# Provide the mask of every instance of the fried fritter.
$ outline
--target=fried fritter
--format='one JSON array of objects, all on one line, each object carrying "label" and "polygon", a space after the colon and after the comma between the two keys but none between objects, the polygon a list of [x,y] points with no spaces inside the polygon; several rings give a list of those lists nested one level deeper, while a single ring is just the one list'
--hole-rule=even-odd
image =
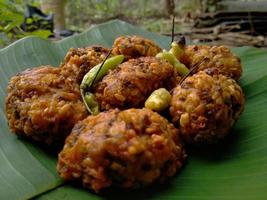
[{"label": "fried fritter", "polygon": [[103,188],[111,186],[130,188],[139,187],[149,185],[155,182],[161,182],[174,175],[181,167],[185,158],[185,153],[179,138],[178,130],[164,118],[152,111],[144,108],[145,109],[132,109],[121,111],[117,109],[101,113],[95,116],[91,116],[76,124],[71,133],[67,138],[63,149],[59,155],[57,169],[61,177],[67,180],[80,180],[86,188],[90,188],[97,192]]},{"label": "fried fritter", "polygon": [[230,129],[240,116],[244,108],[245,99],[241,88],[234,80],[223,75],[219,75],[211,76],[202,71],[194,75],[185,79],[183,83],[174,88],[172,96],[170,111],[173,123],[181,130],[182,137],[189,143],[213,143],[227,135]]},{"label": "fried fritter", "polygon": [[95,92],[96,98],[99,103],[102,110],[107,110],[111,108],[118,108],[122,109],[129,108],[134,108],[143,107],[145,101],[150,94],[155,90],[161,87],[166,87],[170,86],[175,79],[173,66],[164,60],[153,57],[141,57],[136,59],[132,59],[119,65],[115,70],[109,72],[103,79],[103,80],[96,85]]},{"label": "fried fritter", "polygon": [[[226,76],[234,79],[238,81],[242,74],[242,68],[241,64],[240,59],[231,52],[230,49],[224,46],[218,46],[198,45],[200,46],[194,45],[190,45],[186,46],[185,51],[181,59],[181,63],[182,61],[188,68],[192,68],[193,66],[198,65],[197,70],[195,70],[195,72],[200,71],[205,71],[209,74],[211,75],[216,74],[222,74]],[[200,64],[203,60],[205,58],[207,59],[201,64]]]},{"label": "fried fritter", "polygon": [[78,87],[67,87],[72,84],[66,82],[65,78],[60,78],[60,69],[49,66],[43,66],[29,69],[12,77],[8,85],[8,95],[6,99],[6,114],[11,131],[19,135],[24,135],[38,141],[49,144],[59,141],[64,141],[65,137],[69,134],[74,125],[77,121],[81,120],[87,116],[87,112],[80,95],[79,90],[74,89]]},{"label": "fried fritter", "polygon": [[151,40],[143,38],[139,36],[133,35],[135,36],[122,36],[117,38],[114,42],[112,49],[112,53],[115,55],[124,55],[126,60],[133,58],[136,58],[144,56],[154,56],[161,51],[161,48],[155,43]]},{"label": "fried fritter", "polygon": [[60,67],[62,76],[66,77],[67,78],[75,84],[77,83],[80,84],[82,80],[84,75],[92,68],[103,61],[107,55],[109,51],[109,49],[101,46],[88,46],[90,47],[82,48],[71,48],[67,53],[65,57],[63,62]]}]

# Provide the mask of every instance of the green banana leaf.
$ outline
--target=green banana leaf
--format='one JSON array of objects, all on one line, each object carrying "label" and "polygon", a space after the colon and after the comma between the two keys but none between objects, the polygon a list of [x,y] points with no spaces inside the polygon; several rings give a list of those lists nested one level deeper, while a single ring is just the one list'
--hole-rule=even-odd
[{"label": "green banana leaf", "polygon": [[154,40],[164,48],[168,48],[170,42],[169,38],[145,31],[124,22],[116,20],[96,26],[81,34],[54,43],[35,37],[30,37],[22,39],[1,50],[0,51],[0,88],[1,92],[0,133],[0,199],[10,200],[34,198],[39,199],[93,199],[162,199],[166,200],[183,199],[215,199],[219,200],[232,199],[247,199],[260,200],[267,199],[267,78],[267,54],[265,50],[249,47],[241,47],[232,49],[241,59],[245,71],[240,81],[246,96],[246,108],[242,116],[231,132],[230,136],[215,146],[188,149],[189,158],[183,169],[168,183],[138,190],[131,191],[119,190],[109,190],[101,194],[95,194],[78,186],[63,182],[57,174],[55,169],[57,157],[48,150],[10,133],[5,116],[4,104],[7,84],[10,77],[27,68],[47,64],[58,66],[67,51],[71,47],[79,47],[94,44],[100,44],[110,47],[117,36],[128,34],[137,34]]}]

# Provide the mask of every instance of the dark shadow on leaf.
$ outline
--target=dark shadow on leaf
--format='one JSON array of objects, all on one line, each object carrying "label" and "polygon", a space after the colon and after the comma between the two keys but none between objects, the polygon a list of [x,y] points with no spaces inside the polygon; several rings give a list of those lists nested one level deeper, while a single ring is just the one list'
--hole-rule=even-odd
[{"label": "dark shadow on leaf", "polygon": [[246,137],[245,136],[241,134],[245,132],[240,128],[235,128],[230,131],[230,132],[227,137],[226,137],[217,143],[215,144],[201,145],[195,146],[191,145],[185,146],[188,154],[189,159],[191,156],[200,159],[204,159],[208,161],[215,162],[222,162],[225,160],[229,159],[234,156],[236,152],[239,152],[239,142],[242,141],[242,137]]},{"label": "dark shadow on leaf", "polygon": [[159,183],[147,187],[134,189],[128,189],[116,187],[112,187],[104,189],[102,189],[99,193],[95,193],[93,190],[82,188],[81,183],[79,182],[75,182],[69,183],[67,184],[74,188],[81,191],[91,193],[91,195],[95,195],[100,197],[101,199],[106,200],[112,200],[125,199],[129,200],[148,199],[152,199],[153,197],[164,196],[165,194],[169,194],[171,190],[177,189],[177,184],[174,179],[178,178],[179,180],[179,173],[180,175],[179,171],[175,176],[176,177],[170,178],[167,182],[159,184]]},{"label": "dark shadow on leaf", "polygon": [[[38,147],[38,151],[39,149],[41,150],[45,153],[51,155],[55,155],[56,157],[58,153],[63,149],[63,145],[65,144],[61,143],[63,142],[50,145],[47,145],[41,142],[35,141],[29,138],[22,136],[18,136],[19,141],[20,140],[29,148]],[[37,148],[35,148],[36,151]]]},{"label": "dark shadow on leaf", "polygon": [[[155,196],[160,196],[164,194],[162,193],[169,193],[169,191],[173,189],[174,185],[172,179],[162,184],[157,184],[150,186],[142,188],[136,189],[131,189],[133,190],[121,188],[111,188],[104,190],[99,194],[103,199],[110,200],[125,199],[127,196],[127,200],[147,199],[150,199],[154,197]],[[175,175],[178,176],[179,176],[179,174]]]}]

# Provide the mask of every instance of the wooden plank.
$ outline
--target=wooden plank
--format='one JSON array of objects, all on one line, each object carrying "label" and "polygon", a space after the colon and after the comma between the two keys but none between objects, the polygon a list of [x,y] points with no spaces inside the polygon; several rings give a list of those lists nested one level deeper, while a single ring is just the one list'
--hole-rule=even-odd
[{"label": "wooden plank", "polygon": [[218,2],[217,5],[217,10],[226,11],[238,11],[247,12],[258,11],[267,12],[267,2],[266,0],[256,1],[255,0],[251,1],[243,1],[237,0],[233,1],[225,0],[224,1]]}]

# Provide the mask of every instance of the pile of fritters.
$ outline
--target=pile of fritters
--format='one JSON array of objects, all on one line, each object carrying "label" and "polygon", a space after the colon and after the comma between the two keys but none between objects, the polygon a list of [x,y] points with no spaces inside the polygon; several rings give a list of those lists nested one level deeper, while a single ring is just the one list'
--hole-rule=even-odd
[{"label": "pile of fritters", "polygon": [[[237,82],[242,73],[242,69],[239,58],[231,53],[227,47],[221,46],[199,46],[191,45],[185,46],[184,52],[180,59],[189,69],[195,68],[190,75],[183,79],[169,62],[155,56],[162,51],[160,47],[152,41],[138,36],[121,36],[114,41],[111,56],[123,54],[125,58],[124,62],[115,69],[109,71],[107,75],[91,88],[100,106],[101,112],[95,116],[89,116],[80,93],[80,83],[87,72],[105,59],[110,49],[100,46],[94,46],[83,48],[71,48],[58,69],[51,66],[42,66],[24,71],[11,78],[8,87],[8,95],[6,99],[6,114],[11,131],[17,134],[26,136],[34,140],[48,144],[56,144],[65,140],[65,145],[59,155],[57,169],[61,177],[67,180],[74,180],[81,181],[85,187],[98,191],[109,186],[133,188],[150,185],[156,182],[162,182],[174,175],[182,166],[186,157],[184,144],[202,144],[213,143],[225,137],[244,109],[244,95],[241,88]],[[157,113],[144,107],[144,103],[153,91],[160,88],[165,88],[171,93],[172,97],[170,105],[165,112]]]}]

